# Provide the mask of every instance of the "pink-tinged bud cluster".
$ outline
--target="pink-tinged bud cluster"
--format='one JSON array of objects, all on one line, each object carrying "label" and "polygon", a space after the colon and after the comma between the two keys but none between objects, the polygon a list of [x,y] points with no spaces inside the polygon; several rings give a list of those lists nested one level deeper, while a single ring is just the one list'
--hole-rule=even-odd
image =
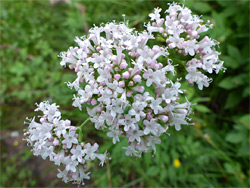
[{"label": "pink-tinged bud cluster", "polygon": [[[70,47],[68,51],[61,54],[62,60],[60,64],[65,67],[66,63],[74,66],[77,76],[76,80],[72,83],[68,83],[69,88],[74,88],[77,92],[73,99],[73,106],[77,107],[81,110],[84,103],[91,105],[87,109],[90,119],[95,125],[95,129],[109,129],[107,135],[113,138],[113,143],[119,142],[119,138],[122,134],[127,136],[129,145],[126,149],[126,155],[131,155],[140,156],[142,152],[149,152],[155,149],[155,144],[160,143],[159,136],[166,132],[169,126],[175,126],[176,130],[180,130],[180,126],[187,124],[188,116],[190,112],[190,103],[186,102],[183,108],[184,113],[180,112],[178,99],[179,94],[184,92],[180,89],[180,83],[171,81],[168,77],[175,74],[174,67],[169,59],[164,65],[156,60],[160,57],[168,57],[167,49],[156,45],[151,48],[146,42],[154,37],[145,31],[141,33],[134,32],[124,23],[117,24],[114,22],[101,26],[90,29],[90,33],[87,37],[76,38],[79,47]],[[94,98],[98,102],[94,104],[91,102]],[[157,95],[153,92],[157,89]],[[84,80],[83,84],[80,80]]]},{"label": "pink-tinged bud cluster", "polygon": [[87,161],[91,161],[97,158],[101,161],[102,166],[106,159],[106,154],[98,154],[97,151],[99,146],[95,143],[92,147],[90,143],[85,143],[77,141],[78,136],[76,127],[72,126],[70,120],[61,120],[61,114],[56,104],[51,104],[47,101],[40,103],[35,111],[42,111],[44,115],[40,119],[40,123],[35,122],[35,117],[30,120],[28,129],[25,134],[26,138],[25,139],[32,148],[32,150],[35,156],[41,156],[44,160],[47,158],[55,163],[55,165],[63,167],[64,169],[62,172],[59,168],[58,178],[62,178],[65,183],[72,181],[73,183],[80,184],[84,185],[84,179],[90,179],[89,174],[91,172],[85,173],[86,163]]},{"label": "pink-tinged bud cluster", "polygon": [[[149,22],[146,26],[149,33],[160,33],[165,38],[167,47],[185,56],[189,56],[189,60],[185,60],[186,69],[188,73],[186,76],[186,80],[192,85],[197,84],[199,89],[202,90],[203,86],[208,87],[212,79],[207,76],[202,72],[212,73],[214,71],[217,73],[223,69],[223,61],[219,60],[220,53],[215,49],[220,43],[206,36],[201,39],[200,34],[207,31],[212,28],[213,25],[208,20],[206,24],[202,21],[198,15],[192,15],[191,10],[186,7],[173,3],[174,4],[169,4],[169,8],[165,11],[166,15],[165,18],[161,18],[160,11],[161,13],[161,8],[155,8],[154,13],[148,14],[152,22]],[[173,59],[174,63],[176,61]]]}]

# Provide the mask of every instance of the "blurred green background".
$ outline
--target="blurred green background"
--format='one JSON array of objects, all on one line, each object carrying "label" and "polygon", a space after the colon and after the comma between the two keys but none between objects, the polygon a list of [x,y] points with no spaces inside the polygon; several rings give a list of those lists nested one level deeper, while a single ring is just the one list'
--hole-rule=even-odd
[{"label": "blurred green background", "polygon": [[[220,42],[221,59],[225,61],[226,72],[213,75],[214,79],[210,87],[200,91],[195,87],[186,87],[188,98],[194,103],[199,103],[194,108],[193,122],[196,126],[183,126],[181,131],[170,130],[171,136],[164,135],[155,155],[145,154],[139,159],[126,156],[121,148],[126,144],[122,138],[120,143],[113,145],[112,139],[108,138],[104,132],[97,132],[90,123],[86,128],[85,139],[91,142],[97,141],[101,146],[101,151],[108,150],[112,158],[108,165],[101,168],[95,163],[90,164],[91,178],[86,187],[194,187],[249,187],[249,153],[249,128],[249,6],[249,0],[240,0],[226,1],[222,0],[212,1],[204,1],[186,0],[185,5],[191,9],[195,14],[203,15],[204,20],[211,20],[215,27],[209,32],[209,36]],[[1,164],[0,187],[67,187],[72,185],[62,183],[56,176],[55,166],[49,162],[33,156],[26,144],[22,139],[25,118],[34,116],[34,103],[49,99],[60,105],[64,119],[70,118],[76,126],[85,120],[86,114],[72,107],[72,92],[64,82],[74,80],[75,74],[68,70],[61,68],[59,64],[60,60],[57,56],[61,51],[66,51],[70,45],[74,45],[74,37],[84,35],[93,24],[97,25],[114,20],[118,22],[123,20],[122,14],[126,14],[126,19],[130,20],[130,26],[142,31],[144,22],[149,21],[148,16],[155,6],[166,10],[168,1],[131,1],[88,1],[56,0],[28,1],[0,0],[0,31],[1,40],[0,44],[1,70],[1,109],[0,113],[1,121]]]}]

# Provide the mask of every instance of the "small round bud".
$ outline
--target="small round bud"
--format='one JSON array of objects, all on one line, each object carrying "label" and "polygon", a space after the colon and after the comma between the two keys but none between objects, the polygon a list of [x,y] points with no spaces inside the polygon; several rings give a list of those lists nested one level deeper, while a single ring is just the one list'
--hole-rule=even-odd
[{"label": "small round bud", "polygon": [[120,68],[123,69],[127,69],[125,68],[129,65],[125,62],[127,61],[122,61],[121,65],[120,63]]},{"label": "small round bud", "polygon": [[124,81],[120,81],[119,84],[120,87],[125,87],[125,82]]},{"label": "small round bud", "polygon": [[71,121],[69,120],[65,120],[65,126],[70,126],[71,125]]},{"label": "small round bud", "polygon": [[93,105],[93,106],[97,104],[97,103],[96,99],[92,99],[91,101],[91,105]]},{"label": "small round bud", "polygon": [[139,75],[137,75],[133,77],[133,80],[135,83],[139,82],[137,83],[141,82],[141,76]]},{"label": "small round bud", "polygon": [[53,144],[54,146],[58,146],[59,144],[59,140],[58,139],[54,139]]},{"label": "small round bud", "polygon": [[116,80],[119,80],[121,76],[119,75],[121,74],[115,74],[114,77]]},{"label": "small round bud", "polygon": [[128,79],[130,75],[128,71],[127,71],[123,73],[123,77],[124,79]]}]

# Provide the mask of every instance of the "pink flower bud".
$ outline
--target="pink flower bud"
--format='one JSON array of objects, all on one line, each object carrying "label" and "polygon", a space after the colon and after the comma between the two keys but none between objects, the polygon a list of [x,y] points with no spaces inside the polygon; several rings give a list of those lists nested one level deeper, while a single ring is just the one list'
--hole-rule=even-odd
[{"label": "pink flower bud", "polygon": [[116,80],[119,80],[121,76],[119,75],[121,74],[115,74],[114,77]]},{"label": "pink flower bud", "polygon": [[72,65],[71,63],[69,66],[70,69],[73,69],[74,67],[73,63]]},{"label": "pink flower bud", "polygon": [[136,86],[138,87],[134,87],[133,89],[138,92],[143,93],[145,88],[143,87],[145,86]]},{"label": "pink flower bud", "polygon": [[99,46],[95,49],[98,51],[102,50],[101,49],[101,47]]},{"label": "pink flower bud", "polygon": [[117,63],[117,59],[118,60],[117,56],[113,55],[112,57],[112,61]]},{"label": "pink flower bud", "polygon": [[65,126],[70,126],[71,125],[71,121],[69,120],[65,120]]},{"label": "pink flower bud", "polygon": [[161,90],[162,89],[158,88],[156,90],[155,88],[155,93],[158,94],[159,94]]},{"label": "pink flower bud", "polygon": [[128,71],[127,71],[123,73],[123,77],[124,79],[128,79],[130,75]]},{"label": "pink flower bud", "polygon": [[115,71],[117,71],[118,73],[119,69],[118,67],[117,67],[115,67]]},{"label": "pink flower bud", "polygon": [[128,70],[130,74],[133,70],[133,68],[130,68]]},{"label": "pink flower bud", "polygon": [[77,129],[73,126],[71,126],[70,129],[70,131],[75,131]]},{"label": "pink flower bud", "polygon": [[42,123],[44,123],[46,121],[45,118],[41,118],[40,121]]},{"label": "pink flower bud", "polygon": [[141,82],[141,76],[139,75],[137,75],[133,77],[133,81],[136,82]]},{"label": "pink flower bud", "polygon": [[150,113],[148,114],[152,113],[152,110],[151,109],[147,109],[147,113]]},{"label": "pink flower bud", "polygon": [[92,99],[91,101],[91,105],[96,105],[97,103],[96,99]]},{"label": "pink flower bud", "polygon": [[54,158],[56,161],[59,157],[59,154],[58,154],[54,156]]},{"label": "pink flower bud", "polygon": [[67,145],[65,143],[62,147],[63,149],[67,149]]},{"label": "pink flower bud", "polygon": [[171,42],[171,44],[169,44],[169,48],[172,49],[174,48],[174,46]]},{"label": "pink flower bud", "polygon": [[120,68],[123,69],[127,69],[125,68],[129,65],[125,62],[127,61],[122,61],[121,65],[120,63]]},{"label": "pink flower bud", "polygon": [[97,112],[101,112],[102,111],[102,107],[100,106],[97,107]]},{"label": "pink flower bud", "polygon": [[161,19],[157,21],[157,25],[160,26],[164,23],[164,18],[161,18]]},{"label": "pink flower bud", "polygon": [[160,115],[160,120],[164,121],[162,122],[167,122],[168,120],[168,116],[164,115],[162,115],[161,117]]},{"label": "pink flower bud", "polygon": [[129,81],[129,86],[133,86],[134,84],[134,82],[133,81]]},{"label": "pink flower bud", "polygon": [[144,114],[140,116],[142,117],[140,118],[144,119],[146,116],[146,114]]},{"label": "pink flower bud", "polygon": [[163,33],[164,32],[164,28],[160,27],[159,29],[159,33]]},{"label": "pink flower bud", "polygon": [[112,68],[109,66],[104,67],[109,71],[107,72],[110,72]]},{"label": "pink flower bud", "polygon": [[151,114],[147,114],[147,120],[151,120],[153,117]]},{"label": "pink flower bud", "polygon": [[125,54],[122,53],[121,56],[122,60],[123,59],[125,58]]},{"label": "pink flower bud", "polygon": [[159,65],[158,64],[154,64],[153,68],[156,70],[160,69],[159,68]]},{"label": "pink flower bud", "polygon": [[107,85],[106,84],[105,81],[101,82],[102,87],[103,86]]},{"label": "pink flower bud", "polygon": [[127,97],[131,97],[133,92],[132,91],[128,91],[127,93]]},{"label": "pink flower bud", "polygon": [[119,87],[125,87],[125,82],[124,81],[120,81],[119,83]]},{"label": "pink flower bud", "polygon": [[98,147],[100,146],[96,143],[92,146],[97,147]]},{"label": "pink flower bud", "polygon": [[53,144],[54,146],[58,146],[59,144],[59,140],[58,139],[54,139]]},{"label": "pink flower bud", "polygon": [[136,55],[136,52],[131,52],[130,56],[131,55],[133,57],[137,56]]}]

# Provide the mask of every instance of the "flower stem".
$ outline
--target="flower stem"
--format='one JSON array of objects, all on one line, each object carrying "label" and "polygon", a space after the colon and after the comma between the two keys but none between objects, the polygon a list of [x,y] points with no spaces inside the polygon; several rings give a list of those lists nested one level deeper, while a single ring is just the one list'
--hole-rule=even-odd
[{"label": "flower stem", "polygon": [[86,119],[79,127],[79,128],[81,131],[83,127],[89,122],[90,118],[90,117]]}]

